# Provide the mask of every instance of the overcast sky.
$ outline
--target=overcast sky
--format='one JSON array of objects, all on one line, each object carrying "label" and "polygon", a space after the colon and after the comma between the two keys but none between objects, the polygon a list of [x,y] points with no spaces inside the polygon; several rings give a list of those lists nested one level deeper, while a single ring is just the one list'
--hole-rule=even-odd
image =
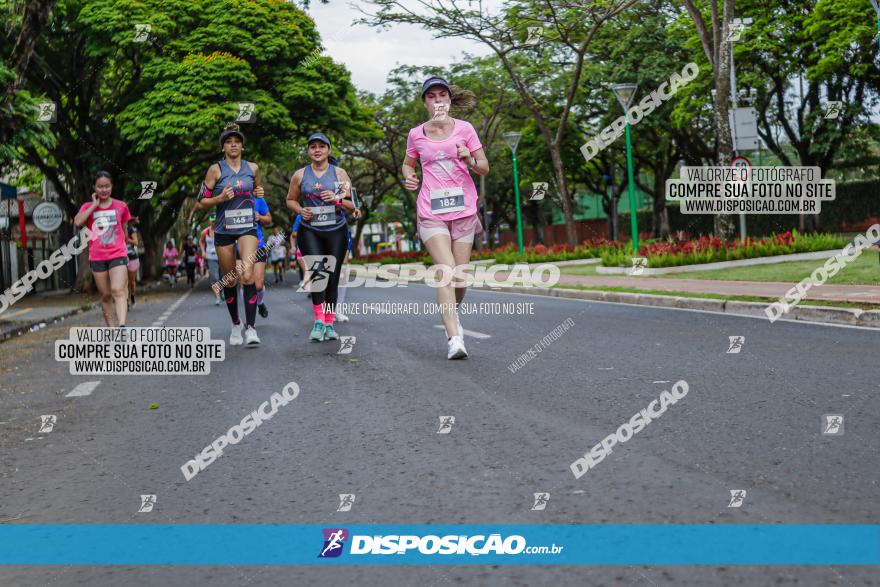
[{"label": "overcast sky", "polygon": [[[317,0],[312,0],[311,6],[307,11],[315,21],[328,55],[336,61],[344,64],[351,73],[353,83],[358,90],[364,90],[379,94],[383,93],[388,73],[397,66],[403,64],[423,66],[435,65],[441,67],[462,59],[465,52],[475,55],[486,55],[490,50],[474,42],[460,39],[433,39],[431,33],[413,25],[397,25],[388,30],[377,31],[362,25],[354,27],[350,24],[361,15],[351,4],[362,5],[364,9],[372,12],[376,9],[367,3],[341,0],[331,0],[329,4],[322,4]],[[495,12],[501,4],[501,0],[482,0],[486,9]]]}]

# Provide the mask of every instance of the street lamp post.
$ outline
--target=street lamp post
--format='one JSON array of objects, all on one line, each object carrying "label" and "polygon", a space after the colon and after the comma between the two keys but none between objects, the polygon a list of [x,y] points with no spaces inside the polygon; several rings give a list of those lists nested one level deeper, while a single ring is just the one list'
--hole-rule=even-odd
[{"label": "street lamp post", "polygon": [[877,13],[878,39],[880,39],[880,5],[877,0],[871,0],[872,5],[875,10],[875,11]]},{"label": "street lamp post", "polygon": [[626,122],[625,129],[629,192],[629,196],[631,227],[631,233],[633,252],[637,252],[639,247],[638,236],[637,215],[632,155],[630,124],[628,114],[628,109],[634,98],[638,85],[636,84],[618,84],[611,87],[614,94],[624,111]]},{"label": "street lamp post", "polygon": [[511,150],[512,155],[516,208],[517,227],[519,251],[522,255],[524,253],[522,219],[521,214],[520,194],[516,150],[516,149],[523,133],[517,131],[503,133],[503,138]]}]

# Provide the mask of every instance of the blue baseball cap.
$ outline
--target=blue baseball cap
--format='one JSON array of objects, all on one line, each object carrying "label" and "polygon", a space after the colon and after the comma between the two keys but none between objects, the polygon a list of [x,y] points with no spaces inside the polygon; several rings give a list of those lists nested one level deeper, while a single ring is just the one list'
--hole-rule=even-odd
[{"label": "blue baseball cap", "polygon": [[324,133],[315,133],[310,136],[307,141],[307,145],[316,140],[319,140],[324,143],[329,147],[331,146],[331,142]]},{"label": "blue baseball cap", "polygon": [[446,89],[451,95],[452,91],[450,86],[446,80],[441,77],[433,76],[423,82],[422,91],[421,95],[424,100],[425,93],[432,87],[436,86],[440,86]]}]

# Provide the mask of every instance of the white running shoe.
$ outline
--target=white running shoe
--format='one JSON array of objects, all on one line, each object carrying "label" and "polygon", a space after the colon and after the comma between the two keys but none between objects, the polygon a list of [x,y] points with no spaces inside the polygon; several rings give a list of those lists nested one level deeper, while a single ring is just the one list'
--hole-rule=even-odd
[{"label": "white running shoe", "polygon": [[242,334],[242,325],[240,324],[234,325],[232,327],[229,342],[231,346],[237,346],[242,345],[243,341]]},{"label": "white running shoe", "polygon": [[349,318],[344,314],[340,313],[336,313],[335,316],[335,320],[339,322],[348,322]]},{"label": "white running shoe", "polygon": [[448,341],[448,350],[447,357],[449,360],[462,359],[467,358],[468,354],[465,348],[463,340],[461,336],[453,336]]},{"label": "white running shoe", "polygon": [[256,346],[260,344],[260,340],[257,334],[256,329],[252,326],[248,326],[244,332],[246,346]]}]

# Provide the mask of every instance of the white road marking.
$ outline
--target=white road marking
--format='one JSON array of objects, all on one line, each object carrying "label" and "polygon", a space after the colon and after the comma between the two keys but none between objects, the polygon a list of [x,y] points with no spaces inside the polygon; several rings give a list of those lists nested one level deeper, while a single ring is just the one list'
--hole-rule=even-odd
[{"label": "white road marking", "polygon": [[72,391],[68,393],[65,397],[78,397],[87,396],[91,394],[101,383],[101,381],[89,381],[78,384]]},{"label": "white road marking", "polygon": [[190,289],[182,296],[171,305],[151,326],[155,327],[159,327],[163,326],[165,322],[171,315],[188,297],[194,290]]},{"label": "white road marking", "polygon": [[[470,330],[466,329],[462,329],[464,334],[473,338],[480,339],[486,339],[491,338],[491,335]],[[445,326],[441,325],[435,325],[435,328],[445,329]]]},{"label": "white road marking", "polygon": [[[479,293],[497,293],[501,295],[508,295],[544,298],[544,299],[586,303],[606,304],[628,306],[639,308],[700,313],[711,314],[733,318],[739,318],[756,319],[765,322],[770,322],[766,317],[690,308],[678,308],[663,306],[653,306],[623,302],[617,302],[598,300],[593,300],[536,294],[503,291],[495,292],[473,288],[468,292]],[[865,330],[876,332],[880,332],[877,327],[853,325],[780,318],[777,322],[789,324],[795,324]]]}]

